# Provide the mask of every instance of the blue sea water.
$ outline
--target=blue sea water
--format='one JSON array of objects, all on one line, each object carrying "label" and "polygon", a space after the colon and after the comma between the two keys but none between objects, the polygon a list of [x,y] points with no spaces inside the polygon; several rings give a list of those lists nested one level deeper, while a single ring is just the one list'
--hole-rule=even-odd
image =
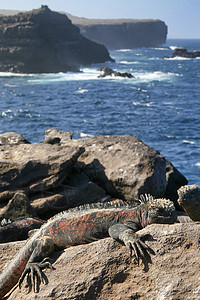
[{"label": "blue sea water", "polygon": [[52,127],[63,130],[72,131],[74,138],[97,135],[129,134],[138,137],[144,142],[160,151],[189,180],[189,184],[195,183],[200,185],[200,58],[193,59],[179,58],[162,59],[162,57],[171,55],[175,46],[182,46],[190,50],[200,49],[200,40],[168,40],[164,46],[159,48],[125,49],[110,52],[111,57],[115,59],[116,63],[107,63],[108,66],[122,72],[130,72],[136,77],[132,79],[116,78],[96,78],[101,73],[97,70],[101,65],[94,65],[82,68],[82,73],[32,74],[20,74],[0,73],[0,133],[14,131],[22,135],[31,142],[39,142],[43,140],[45,130]]}]

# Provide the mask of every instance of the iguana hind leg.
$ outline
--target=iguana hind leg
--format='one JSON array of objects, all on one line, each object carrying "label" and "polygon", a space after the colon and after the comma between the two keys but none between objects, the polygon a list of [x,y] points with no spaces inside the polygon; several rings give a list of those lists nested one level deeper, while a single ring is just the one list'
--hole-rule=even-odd
[{"label": "iguana hind leg", "polygon": [[54,244],[51,238],[47,236],[38,239],[34,242],[33,247],[34,249],[26,266],[19,280],[19,288],[21,288],[22,283],[24,280],[26,276],[30,276],[31,280],[27,281],[29,285],[29,287],[33,289],[35,293],[36,291],[36,287],[38,282],[44,282],[43,278],[43,274],[42,270],[47,267],[52,269],[52,266],[47,256],[53,252],[54,250]]}]

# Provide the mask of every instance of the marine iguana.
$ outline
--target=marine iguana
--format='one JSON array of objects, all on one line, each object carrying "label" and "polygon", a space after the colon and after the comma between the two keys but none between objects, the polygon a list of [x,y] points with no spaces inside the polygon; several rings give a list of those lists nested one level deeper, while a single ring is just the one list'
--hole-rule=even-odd
[{"label": "marine iguana", "polygon": [[174,205],[170,200],[164,199],[153,199],[153,197],[147,197],[148,199],[139,205],[134,207],[131,205],[112,202],[84,205],[58,214],[53,217],[36,232],[19,251],[9,263],[8,262],[0,275],[0,298],[7,294],[19,281],[19,288],[27,274],[30,280],[30,285],[35,292],[35,286],[38,280],[42,281],[43,269],[46,267],[52,267],[50,263],[46,258],[56,249],[63,249],[68,247],[87,243],[110,236],[114,239],[125,244],[130,255],[134,251],[137,261],[140,257],[144,257],[144,253],[148,248],[142,239],[135,231],[141,229],[150,224],[155,223],[174,223],[176,220],[176,214]]}]

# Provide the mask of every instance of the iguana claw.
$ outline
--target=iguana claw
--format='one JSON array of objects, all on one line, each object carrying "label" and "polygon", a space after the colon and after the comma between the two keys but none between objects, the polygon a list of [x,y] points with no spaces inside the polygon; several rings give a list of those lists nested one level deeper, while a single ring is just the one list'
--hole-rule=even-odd
[{"label": "iguana claw", "polygon": [[133,230],[129,229],[128,229],[119,234],[119,239],[124,243],[128,250],[130,257],[132,256],[132,251],[134,251],[135,256],[138,262],[139,262],[139,257],[145,258],[143,257],[145,256],[144,254],[146,249],[147,251],[148,247],[142,240]]},{"label": "iguana claw", "polygon": [[41,261],[43,262],[29,262],[26,267],[19,280],[19,288],[21,288],[22,283],[26,276],[30,276],[31,281],[28,281],[29,287],[34,289],[33,290],[35,293],[36,291],[37,282],[39,281],[44,283],[42,270],[46,268],[51,268],[52,270],[52,265],[50,261],[49,263],[49,258],[46,258]]}]

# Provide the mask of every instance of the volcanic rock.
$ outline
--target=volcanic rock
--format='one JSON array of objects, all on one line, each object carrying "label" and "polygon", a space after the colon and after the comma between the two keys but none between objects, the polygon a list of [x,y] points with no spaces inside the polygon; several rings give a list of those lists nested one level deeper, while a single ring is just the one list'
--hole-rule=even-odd
[{"label": "volcanic rock", "polygon": [[101,63],[113,59],[111,59],[107,50],[104,46],[91,41],[81,35],[79,28],[73,25],[66,15],[52,11],[46,6],[42,6],[41,9],[34,10],[17,14],[12,16],[0,16],[0,37],[1,41],[0,52],[0,72],[6,72],[29,73],[44,73],[55,72],[78,71],[80,65],[86,65],[94,63]]},{"label": "volcanic rock", "polygon": [[134,76],[130,73],[124,72],[122,73],[118,71],[114,71],[114,70],[106,66],[101,68],[98,70],[103,72],[103,74],[101,74],[97,77],[102,78],[109,76],[119,77],[128,78],[134,78]]},{"label": "volcanic rock", "polygon": [[73,140],[74,145],[78,145],[85,148],[85,152],[79,157],[78,161],[86,174],[92,182],[94,182],[105,190],[111,197],[119,198],[134,202],[134,199],[138,199],[139,196],[146,193],[158,197],[164,194],[166,187],[166,163],[164,157],[156,150],[146,145],[138,138],[131,136],[100,136],[92,138]]},{"label": "volcanic rock", "polygon": [[27,196],[23,193],[16,193],[14,196],[3,209],[0,210],[0,223],[4,218],[6,219],[10,219],[8,220],[14,221],[20,218],[31,217],[37,217],[37,215],[34,209],[30,204],[30,202]]},{"label": "volcanic rock", "polygon": [[105,45],[109,49],[129,49],[145,47],[156,47],[166,42],[167,32],[167,25],[163,21],[159,20],[153,20],[151,19],[147,20],[143,19],[139,20],[135,19],[92,19],[80,18],[67,14],[72,23],[80,28],[81,33],[86,37],[94,41]]},{"label": "volcanic rock", "polygon": [[79,156],[84,150],[83,148],[71,146],[67,147],[45,144],[22,144],[18,145],[12,145],[0,146],[0,192],[9,191],[17,191],[20,189],[28,193],[30,193],[48,190],[52,188],[56,188],[70,173],[74,164]]},{"label": "volcanic rock", "polygon": [[30,142],[25,139],[22,135],[18,134],[15,132],[9,132],[1,134],[0,135],[0,145],[15,144],[30,144]]},{"label": "volcanic rock", "polygon": [[172,57],[178,57],[176,56],[180,57],[191,58],[195,58],[200,57],[200,50],[187,51],[187,49],[182,47],[177,47],[176,49],[175,47],[174,53],[173,51]]},{"label": "volcanic rock", "polygon": [[181,187],[178,191],[178,201],[179,205],[183,207],[186,212],[190,217],[192,219],[195,221],[200,221],[200,189],[197,185],[193,184],[195,185],[186,185]]},{"label": "volcanic rock", "polygon": [[[114,299],[118,300],[139,299],[156,299],[154,300],[167,299],[171,300],[185,299],[196,300],[200,298],[199,279],[199,265],[200,255],[199,246],[200,224],[191,223],[189,224],[179,224],[171,225],[153,224],[138,232],[139,236],[147,233],[152,236],[146,243],[150,248],[149,255],[146,255],[146,260],[137,265],[135,259],[130,259],[126,247],[108,238],[86,245],[82,245],[69,248],[52,256],[55,261],[53,264],[54,270],[45,270],[48,280],[47,285],[41,284],[39,288],[39,293],[28,292],[25,282],[20,290],[17,286],[6,300],[60,299],[74,299],[93,300]],[[4,264],[14,255],[14,253],[24,245],[24,242],[0,244],[0,262],[1,270]]]}]

